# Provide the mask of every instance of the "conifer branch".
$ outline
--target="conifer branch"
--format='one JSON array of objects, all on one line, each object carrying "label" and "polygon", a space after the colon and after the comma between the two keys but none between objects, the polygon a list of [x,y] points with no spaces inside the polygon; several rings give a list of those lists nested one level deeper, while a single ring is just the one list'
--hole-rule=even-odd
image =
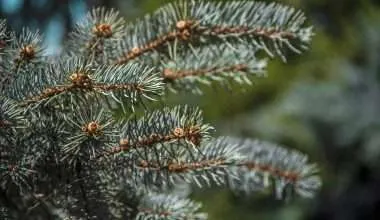
[{"label": "conifer branch", "polygon": [[209,133],[213,128],[208,125],[203,123],[201,112],[198,108],[185,106],[178,106],[174,108],[166,108],[149,113],[147,113],[140,119],[133,119],[126,122],[122,129],[122,133],[119,146],[111,148],[108,152],[108,154],[116,154],[122,152],[127,153],[131,151],[143,155],[149,152],[163,152],[161,151],[175,152],[177,148],[193,149],[193,148],[198,146],[202,140],[206,140],[210,137]]},{"label": "conifer branch", "polygon": [[[305,17],[302,12],[296,10],[290,7],[277,4],[271,4],[249,1],[239,1],[224,3],[217,3],[202,1],[181,1],[169,4],[161,8],[154,13],[137,22],[133,26],[127,27],[129,33],[123,41],[122,48],[124,48],[124,53],[114,62],[117,64],[122,64],[150,52],[159,50],[166,45],[176,40],[196,44],[200,42],[209,44],[216,40],[224,42],[239,42],[246,45],[254,44],[257,48],[265,51],[272,57],[277,54],[285,61],[284,49],[289,49],[297,53],[301,53],[301,51],[306,49],[312,35],[312,28],[303,28]],[[141,30],[145,30],[145,36],[141,37]]]},{"label": "conifer branch", "polygon": [[285,148],[268,142],[255,140],[240,140],[232,138],[225,144],[238,143],[241,147],[241,153],[248,156],[232,169],[238,174],[238,178],[230,179],[230,186],[233,190],[240,191],[247,193],[269,187],[269,186],[273,185],[276,197],[280,199],[284,197],[290,197],[288,190],[290,190],[303,197],[311,197],[321,185],[321,180],[316,174],[318,171],[315,164],[310,164],[306,155],[303,154],[294,150],[288,150]]},{"label": "conifer branch", "polygon": [[182,52],[174,47],[169,50],[169,57],[165,60],[162,61],[162,76],[169,89],[175,92],[178,91],[192,91],[190,92],[201,94],[202,92],[196,84],[199,83],[209,85],[213,82],[217,82],[225,86],[229,86],[233,82],[250,85],[252,76],[262,77],[266,75],[265,69],[267,64],[265,59],[258,60],[256,57],[256,52],[255,48],[242,48],[241,45],[231,45],[219,46],[208,46],[197,48],[195,48],[191,51]]},{"label": "conifer branch", "polygon": [[44,62],[44,56],[45,47],[42,42],[42,37],[38,31],[33,32],[25,27],[19,36],[15,32],[11,32],[9,38],[12,39],[4,49],[4,71],[15,74],[16,76],[20,74],[28,74],[29,70],[34,70],[38,65]]},{"label": "conifer branch", "polygon": [[126,63],[146,53],[157,50],[161,47],[165,45],[167,43],[173,42],[175,40],[179,38],[180,39],[186,40],[186,34],[180,31],[172,31],[151,41],[146,43],[146,44],[139,47],[135,47],[131,49],[131,50],[127,52],[114,63],[118,65]]},{"label": "conifer branch", "polygon": [[193,152],[183,149],[178,151],[174,157],[168,153],[165,152],[160,155],[160,160],[157,160],[153,153],[149,154],[150,157],[146,160],[142,159],[136,159],[133,165],[133,173],[145,183],[153,183],[159,186],[167,186],[171,187],[182,182],[185,182],[191,184],[195,183],[199,187],[218,185],[224,185],[227,177],[233,178],[235,174],[228,168],[241,161],[243,156],[239,152],[239,146],[235,145],[224,145],[223,138],[211,141],[205,143],[197,152]]},{"label": "conifer branch", "polygon": [[82,164],[90,162],[100,154],[102,154],[115,143],[120,132],[112,118],[110,112],[108,112],[99,105],[95,103],[88,103],[82,107],[82,105],[74,107],[74,111],[72,114],[68,114],[64,116],[67,125],[62,132],[65,137],[66,142],[62,144],[62,155],[61,160],[67,160],[71,163],[75,163],[79,160]]},{"label": "conifer branch", "polygon": [[113,51],[117,50],[119,42],[125,34],[125,24],[124,19],[119,16],[119,12],[113,9],[108,10],[99,6],[90,11],[83,20],[79,22],[69,36],[69,40],[66,45],[66,49],[69,54],[83,57],[85,61],[90,63],[94,62],[100,64],[105,64],[114,56]]},{"label": "conifer branch", "polygon": [[109,153],[113,154],[126,151],[133,149],[145,148],[146,147],[152,146],[156,144],[161,144],[161,143],[177,141],[183,140],[187,140],[191,142],[196,145],[198,145],[200,136],[200,129],[196,127],[187,127],[183,128],[177,128],[173,130],[172,134],[164,135],[157,134],[153,133],[148,137],[144,139],[141,139],[132,144],[130,144],[128,139],[121,139],[120,141],[120,145],[111,149]]},{"label": "conifer branch", "polygon": [[65,100],[72,100],[84,94],[100,95],[105,98],[113,100],[124,105],[128,102],[133,105],[140,103],[145,99],[154,100],[154,97],[160,95],[163,88],[161,81],[154,69],[137,63],[131,63],[121,66],[102,66],[94,67],[86,64],[80,59],[73,58],[68,60],[65,64],[53,64],[43,70],[36,76],[40,79],[39,84],[25,88],[21,94],[18,94],[17,98],[23,100],[23,105],[38,105],[44,102],[49,102],[59,98]]},{"label": "conifer branch", "polygon": [[10,97],[13,98],[18,94],[18,92],[23,90],[24,86],[33,84],[35,81],[35,72],[38,72],[38,68],[45,63],[45,47],[42,43],[42,37],[38,31],[33,32],[26,28],[23,28],[20,34],[8,31],[4,25],[1,42],[3,42],[0,57],[2,61],[0,68],[1,84],[1,92]]}]

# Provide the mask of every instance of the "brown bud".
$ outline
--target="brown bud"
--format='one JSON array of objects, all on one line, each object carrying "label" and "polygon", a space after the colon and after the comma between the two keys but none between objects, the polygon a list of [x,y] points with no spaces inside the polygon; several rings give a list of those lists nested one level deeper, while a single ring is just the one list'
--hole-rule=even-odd
[{"label": "brown bud", "polygon": [[33,45],[29,45],[22,47],[20,51],[20,56],[22,60],[30,60],[34,58],[35,56],[35,49]]},{"label": "brown bud", "polygon": [[89,132],[96,132],[99,127],[98,123],[96,122],[90,122],[87,127]]},{"label": "brown bud", "polygon": [[70,78],[71,81],[76,81],[78,78],[78,74],[76,73],[72,73],[74,74],[71,74],[69,78]]},{"label": "brown bud", "polygon": [[180,127],[176,128],[175,128],[173,132],[173,135],[177,137],[183,137],[185,134],[185,132],[183,128],[178,128]]},{"label": "brown bud", "polygon": [[91,122],[86,125],[82,127],[82,131],[86,133],[87,133],[87,135],[91,136],[96,135],[100,135],[101,133],[101,126],[97,123],[99,122],[93,121]]},{"label": "brown bud", "polygon": [[69,78],[72,83],[77,86],[87,87],[91,86],[91,81],[90,77],[86,74],[82,73],[72,73]]},{"label": "brown bud", "polygon": [[181,20],[176,23],[176,28],[179,30],[183,30],[188,26],[188,22],[184,20]]},{"label": "brown bud", "polygon": [[129,147],[129,143],[128,139],[120,139],[119,144],[121,150],[128,150]]},{"label": "brown bud", "polygon": [[128,145],[129,143],[128,139],[120,139],[119,144],[122,145]]},{"label": "brown bud", "polygon": [[102,23],[97,25],[93,28],[93,32],[96,36],[101,37],[108,38],[112,37],[112,33],[113,34],[111,25]]},{"label": "brown bud", "polygon": [[133,49],[132,47],[131,53],[134,54],[139,54],[141,52],[140,48],[136,47],[134,47]]}]

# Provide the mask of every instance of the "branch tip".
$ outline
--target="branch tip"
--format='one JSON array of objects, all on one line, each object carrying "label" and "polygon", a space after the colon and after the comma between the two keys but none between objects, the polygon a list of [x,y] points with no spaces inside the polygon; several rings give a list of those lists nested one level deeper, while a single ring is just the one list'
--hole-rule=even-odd
[{"label": "branch tip", "polygon": [[73,85],[74,86],[82,88],[90,88],[92,85],[92,81],[88,74],[79,72],[78,73],[74,73],[69,76],[69,78]]},{"label": "branch tip", "polygon": [[35,56],[35,50],[34,45],[28,45],[21,48],[20,53],[20,57],[24,60],[30,60],[34,58]]},{"label": "branch tip", "polygon": [[89,136],[99,136],[103,134],[102,131],[102,126],[96,121],[92,121],[82,127],[82,131],[88,135]]},{"label": "branch tip", "polygon": [[110,24],[102,23],[94,26],[92,32],[98,37],[104,38],[108,38],[112,37],[113,34],[112,27]]}]

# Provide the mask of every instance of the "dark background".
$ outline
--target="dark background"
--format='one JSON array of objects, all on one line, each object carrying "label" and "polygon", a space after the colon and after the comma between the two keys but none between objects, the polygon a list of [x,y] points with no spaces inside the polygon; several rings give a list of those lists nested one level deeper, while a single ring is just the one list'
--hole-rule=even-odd
[{"label": "dark background", "polygon": [[[226,190],[196,190],[192,196],[204,203],[204,210],[210,214],[210,219],[292,219],[380,219],[375,216],[380,210],[380,88],[379,84],[380,68],[380,1],[360,0],[283,0],[279,1],[304,10],[309,18],[308,22],[314,26],[316,34],[309,51],[301,56],[295,57],[285,64],[276,59],[270,63],[267,78],[258,80],[255,86],[245,88],[245,93],[236,87],[236,92],[206,88],[204,96],[178,95],[170,95],[168,104],[185,102],[199,105],[204,111],[206,121],[215,125],[219,135],[233,135],[243,137],[259,138],[283,144],[291,148],[298,149],[310,155],[311,159],[319,164],[323,181],[323,187],[314,200],[296,199],[290,202],[276,201],[267,191],[248,197],[239,197]],[[20,30],[24,25],[34,29],[39,28],[44,34],[51,54],[58,53],[61,42],[74,23],[83,17],[88,9],[96,5],[117,8],[129,21],[155,9],[167,1],[151,0],[90,0],[86,1],[68,0],[0,0],[0,17],[7,18],[13,29]]]}]

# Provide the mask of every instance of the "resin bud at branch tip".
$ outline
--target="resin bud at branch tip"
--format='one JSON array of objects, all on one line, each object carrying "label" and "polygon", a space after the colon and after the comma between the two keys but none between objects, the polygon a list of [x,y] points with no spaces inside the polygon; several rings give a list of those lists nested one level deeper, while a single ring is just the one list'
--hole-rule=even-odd
[{"label": "resin bud at branch tip", "polygon": [[35,49],[33,45],[29,45],[22,47],[20,50],[20,56],[22,60],[30,60],[34,58],[35,56]]},{"label": "resin bud at branch tip", "polygon": [[82,131],[86,133],[89,136],[98,136],[102,135],[102,128],[99,124],[98,122],[94,121],[91,122],[86,125],[82,127]]},{"label": "resin bud at branch tip", "polygon": [[86,87],[91,85],[91,81],[90,77],[86,74],[82,73],[74,73],[69,76],[71,77],[69,77],[72,83],[77,86]]},{"label": "resin bud at branch tip", "polygon": [[111,25],[110,24],[106,24],[102,23],[97,25],[93,28],[93,32],[96,36],[101,37],[108,38],[112,37],[113,34]]}]

